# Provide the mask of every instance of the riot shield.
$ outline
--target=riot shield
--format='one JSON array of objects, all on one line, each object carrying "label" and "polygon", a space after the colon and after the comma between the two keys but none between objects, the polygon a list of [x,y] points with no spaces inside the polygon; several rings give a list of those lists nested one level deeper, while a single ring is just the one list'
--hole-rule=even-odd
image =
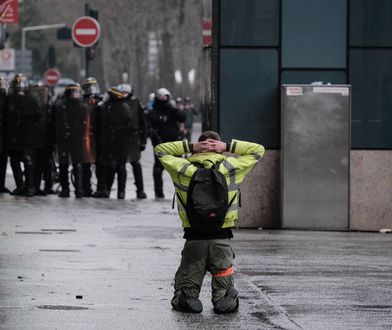
[{"label": "riot shield", "polygon": [[71,124],[70,119],[71,119],[69,114],[72,107],[78,105],[70,100],[66,101],[62,99],[58,99],[55,103],[54,108],[54,115],[56,143],[57,149],[58,159],[59,163],[68,163],[70,159],[70,146]]},{"label": "riot shield", "polygon": [[141,156],[140,145],[140,131],[142,128],[140,127],[140,123],[142,118],[140,118],[141,114],[140,104],[139,100],[135,98],[136,99],[132,99],[128,100],[128,104],[130,105],[130,112],[133,119],[134,124],[135,123],[134,127],[134,131],[132,137],[129,141],[129,151],[128,160],[131,162],[139,160]]},{"label": "riot shield", "polygon": [[94,163],[96,159],[96,137],[95,133],[96,115],[96,104],[90,103],[87,98],[86,100],[81,101],[75,106],[70,109],[70,123],[71,133],[70,150],[73,163]]},{"label": "riot shield", "polygon": [[15,91],[11,90],[8,96],[7,103],[7,130],[6,134],[7,144],[7,149],[11,151],[17,151],[35,148],[33,137],[35,133],[35,122],[37,121],[36,114],[33,108],[29,106],[27,91]]},{"label": "riot shield", "polygon": [[101,111],[100,121],[101,133],[102,158],[104,163],[109,164],[117,163],[119,164],[140,159],[140,150],[138,144],[138,114],[137,110],[129,101],[123,100],[107,101]]},{"label": "riot shield", "polygon": [[49,112],[49,90],[47,86],[32,86],[27,90],[26,94],[28,103],[31,111],[36,114],[35,118],[34,127],[34,136],[31,137],[32,141],[31,142],[36,148],[42,147],[47,145],[48,114]]}]

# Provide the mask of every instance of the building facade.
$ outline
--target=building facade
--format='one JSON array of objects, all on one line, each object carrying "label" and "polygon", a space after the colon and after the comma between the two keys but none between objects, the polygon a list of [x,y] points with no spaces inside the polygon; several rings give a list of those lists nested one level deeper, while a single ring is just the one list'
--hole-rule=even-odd
[{"label": "building facade", "polygon": [[212,46],[203,48],[203,65],[210,76],[205,75],[205,99],[204,128],[217,129],[225,140],[235,138],[261,142],[267,149],[265,159],[253,172],[243,189],[243,205],[240,226],[249,227],[280,228],[281,203],[280,161],[281,149],[281,84],[309,84],[315,82],[337,84],[348,84],[352,86],[351,105],[351,132],[349,230],[375,230],[392,227],[392,151],[392,5],[391,0],[211,0],[204,3],[212,23]]}]

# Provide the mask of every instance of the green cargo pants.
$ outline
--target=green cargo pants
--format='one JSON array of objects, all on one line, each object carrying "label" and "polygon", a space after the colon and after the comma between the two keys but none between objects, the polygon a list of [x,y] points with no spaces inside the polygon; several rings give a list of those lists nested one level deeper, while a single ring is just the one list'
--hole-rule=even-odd
[{"label": "green cargo pants", "polygon": [[[209,271],[212,275],[212,302],[214,306],[218,300],[225,296],[227,290],[234,286],[233,267],[233,260],[235,256],[229,239],[213,239],[211,240],[196,240],[186,241],[182,253],[182,258],[181,263],[175,275],[175,292],[171,303],[174,309],[179,310],[179,298],[183,289],[191,290],[198,298],[206,271]],[[233,302],[233,309],[235,306],[235,302]]]}]

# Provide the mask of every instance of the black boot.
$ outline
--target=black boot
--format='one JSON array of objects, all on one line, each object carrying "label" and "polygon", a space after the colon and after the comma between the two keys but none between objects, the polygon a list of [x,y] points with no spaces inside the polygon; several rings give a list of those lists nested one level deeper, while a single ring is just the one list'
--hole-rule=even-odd
[{"label": "black boot", "polygon": [[105,194],[109,199],[111,191],[115,176],[115,166],[113,165],[111,166],[107,166],[106,169],[106,181]]},{"label": "black boot", "polygon": [[68,164],[60,164],[59,169],[59,178],[61,187],[61,191],[58,196],[61,197],[66,198],[70,197],[69,183],[68,170]]},{"label": "black boot", "polygon": [[201,313],[203,309],[202,303],[201,302],[198,297],[198,294],[191,289],[182,289],[182,292],[179,298],[179,306],[183,312],[194,313]]},{"label": "black boot", "polygon": [[144,191],[143,178],[142,169],[141,165],[139,161],[136,161],[131,163],[133,171],[135,181],[136,189],[137,187],[136,194],[138,199],[143,199],[147,198],[147,196]]},{"label": "black boot", "polygon": [[232,287],[227,290],[227,291],[224,297],[223,297],[217,301],[214,305],[214,309],[215,313],[220,314],[225,314],[237,312],[239,307],[238,291],[234,288]]},{"label": "black boot", "polygon": [[164,198],[163,189],[163,183],[162,174],[163,168],[160,164],[156,163],[154,163],[153,171],[154,187],[155,193],[155,197],[158,199],[160,199]]},{"label": "black boot", "polygon": [[44,190],[46,194],[57,194],[57,192],[53,190],[53,186],[55,178],[55,175],[56,169],[54,161],[52,161],[52,157],[50,152],[49,155],[46,161],[46,167],[44,173],[44,179],[45,183]]},{"label": "black boot", "polygon": [[40,189],[41,183],[41,172],[37,170],[35,173],[35,185],[34,183],[35,189],[35,195],[42,196],[46,196],[46,192],[44,190]]},{"label": "black boot", "polygon": [[92,195],[92,197],[99,198],[110,197],[108,196],[107,195],[106,189],[107,181],[107,171],[106,167],[101,164],[96,164],[96,169],[97,185],[97,189]]},{"label": "black boot", "polygon": [[41,183],[45,170],[45,165],[46,167],[45,160],[45,150],[43,149],[38,149],[35,154],[34,161],[34,187],[35,195],[44,196],[46,195],[45,191],[41,189]]},{"label": "black boot", "polygon": [[11,156],[11,158],[10,162],[13,174],[16,187],[11,193],[11,195],[24,195],[25,189],[23,175],[22,168],[21,170],[20,158],[15,156]]},{"label": "black boot", "polygon": [[91,178],[92,175],[91,170],[91,165],[90,163],[86,163],[82,165],[83,171],[83,197],[92,197]]},{"label": "black boot", "polygon": [[80,163],[75,163],[77,164],[73,164],[74,183],[75,191],[75,197],[78,198],[82,198],[84,193],[83,192],[83,171],[82,164]]},{"label": "black boot", "polygon": [[125,189],[126,185],[127,173],[126,169],[125,164],[121,164],[116,167],[117,171],[117,179],[118,189],[117,198],[120,199],[124,199],[125,197]]},{"label": "black boot", "polygon": [[25,196],[30,197],[34,196],[35,192],[35,172],[34,174],[35,169],[33,155],[28,152],[24,156],[25,176],[25,185],[26,189],[25,192]]}]

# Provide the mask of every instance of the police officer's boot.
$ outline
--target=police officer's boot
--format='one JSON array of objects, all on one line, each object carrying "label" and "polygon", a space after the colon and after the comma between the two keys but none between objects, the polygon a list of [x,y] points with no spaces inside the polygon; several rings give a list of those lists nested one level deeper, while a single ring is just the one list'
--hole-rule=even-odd
[{"label": "police officer's boot", "polygon": [[34,196],[35,190],[34,168],[34,164],[33,157],[30,155],[25,155],[25,163],[24,161],[25,169],[25,196],[30,197]]},{"label": "police officer's boot", "polygon": [[10,162],[13,174],[16,187],[16,189],[11,192],[11,195],[24,195],[25,188],[24,184],[23,173],[22,171],[19,157],[11,157]]},{"label": "police officer's boot", "polygon": [[106,195],[105,197],[109,198],[110,196],[111,191],[115,176],[115,165],[106,167],[106,188],[105,186]]},{"label": "police officer's boot", "polygon": [[143,178],[142,169],[141,165],[139,161],[137,161],[131,163],[133,171],[133,173],[135,181],[136,189],[137,187],[136,194],[138,199],[144,199],[148,197],[144,191]]},{"label": "police officer's boot", "polygon": [[5,187],[5,182],[7,163],[7,158],[6,154],[0,154],[0,193],[10,193],[10,191],[9,189]]},{"label": "police officer's boot", "polygon": [[127,173],[126,169],[125,164],[122,164],[117,166],[117,181],[118,187],[117,198],[120,199],[124,199],[125,197],[125,189],[126,185]]},{"label": "police officer's boot", "polygon": [[91,179],[92,174],[91,173],[91,165],[88,163],[82,165],[83,171],[83,197],[90,197],[92,196]]},{"label": "police officer's boot", "polygon": [[56,194],[56,191],[53,190],[55,168],[55,164],[49,159],[47,162],[44,174],[44,182],[45,180],[44,192],[47,194]]},{"label": "police officer's boot", "polygon": [[69,183],[68,170],[68,164],[61,164],[60,162],[59,169],[59,177],[61,188],[61,192],[59,193],[59,197],[63,197],[65,198],[70,197]]},{"label": "police officer's boot", "polygon": [[75,163],[77,164],[73,164],[74,183],[75,189],[75,197],[78,198],[82,198],[83,196],[83,171],[82,164],[80,163]]},{"label": "police officer's boot", "polygon": [[46,192],[44,190],[40,189],[41,183],[41,172],[37,170],[34,176],[34,178],[35,184],[34,182],[35,190],[35,195],[41,196],[45,196],[46,194]]},{"label": "police officer's boot", "polygon": [[107,169],[101,164],[96,164],[96,171],[97,185],[97,189],[92,195],[92,197],[98,198],[102,198],[106,197],[106,190],[107,172],[106,174]]},{"label": "police officer's boot", "polygon": [[161,168],[157,163],[154,163],[153,171],[154,187],[155,192],[155,196],[157,199],[161,199],[164,198],[163,189],[162,169]]},{"label": "police officer's boot", "polygon": [[41,190],[41,183],[43,175],[45,171],[45,165],[46,167],[45,160],[45,155],[43,151],[44,150],[38,150],[36,153],[34,161],[34,194],[37,195],[41,196],[45,196],[46,194],[44,190]]}]

